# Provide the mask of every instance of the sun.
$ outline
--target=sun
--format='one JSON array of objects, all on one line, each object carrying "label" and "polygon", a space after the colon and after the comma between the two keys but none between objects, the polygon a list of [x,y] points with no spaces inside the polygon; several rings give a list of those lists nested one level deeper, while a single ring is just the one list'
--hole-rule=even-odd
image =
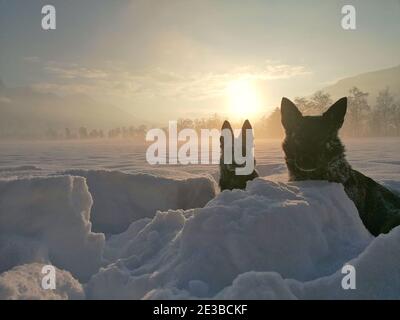
[{"label": "sun", "polygon": [[251,79],[241,78],[230,81],[226,88],[226,92],[228,100],[230,111],[236,117],[240,119],[249,118],[255,117],[260,110],[260,98],[256,87],[254,83]]}]

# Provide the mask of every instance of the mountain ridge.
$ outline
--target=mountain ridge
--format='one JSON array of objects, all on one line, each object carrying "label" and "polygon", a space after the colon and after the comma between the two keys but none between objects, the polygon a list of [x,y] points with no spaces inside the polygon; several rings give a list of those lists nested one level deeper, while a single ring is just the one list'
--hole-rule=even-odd
[{"label": "mountain ridge", "polygon": [[357,75],[344,78],[339,80],[333,84],[322,89],[324,91],[330,94],[334,99],[349,95],[348,94],[350,89],[355,86],[361,90],[369,93],[368,101],[370,104],[374,104],[379,91],[389,88],[389,91],[398,99],[400,99],[400,63],[399,65],[392,67],[361,73]]}]

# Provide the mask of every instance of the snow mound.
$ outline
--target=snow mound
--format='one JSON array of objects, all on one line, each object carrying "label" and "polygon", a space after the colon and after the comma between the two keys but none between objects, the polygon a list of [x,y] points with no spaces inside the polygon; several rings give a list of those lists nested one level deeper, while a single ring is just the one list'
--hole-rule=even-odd
[{"label": "snow mound", "polygon": [[211,178],[203,177],[190,178],[182,180],[169,179],[145,174],[128,174],[118,171],[92,170],[71,170],[64,173],[86,178],[89,189],[94,201],[91,214],[91,219],[94,231],[114,234],[125,231],[131,223],[139,219],[147,217],[153,218],[157,210],[180,209],[186,209],[202,207],[216,195],[216,189],[215,182]]},{"label": "snow mound", "polygon": [[[347,262],[356,269],[356,286],[355,290],[344,290],[341,285],[344,275],[340,270],[329,276],[320,278],[306,282],[302,282],[291,279],[283,279],[281,275],[275,272],[249,272],[239,275],[234,281],[232,285],[226,288],[215,297],[218,299],[330,299],[400,299],[400,274],[398,257],[400,256],[400,228],[399,226],[386,235],[381,235],[377,238],[357,257]],[[168,297],[174,297],[170,292]]]},{"label": "snow mound", "polygon": [[[331,275],[335,276],[344,263],[360,255],[373,239],[360,220],[354,204],[346,195],[342,185],[320,181],[291,183],[287,184],[257,179],[249,183],[246,190],[223,191],[203,208],[188,210],[171,210],[157,213],[153,219],[136,220],[124,233],[110,237],[105,249],[105,260],[114,261],[93,276],[87,286],[88,298],[137,299],[204,298],[291,298],[312,296],[312,289],[303,293],[308,283],[323,281]],[[378,254],[379,249],[374,249],[382,238],[392,243],[392,251],[398,250],[398,245],[390,235],[375,240],[364,253],[369,261],[368,254]],[[293,279],[293,289],[283,279]],[[399,292],[400,285],[396,285]]]},{"label": "snow mound", "polygon": [[77,300],[84,299],[85,295],[82,286],[77,280],[73,278],[69,272],[56,269],[56,288],[53,290],[46,290],[42,288],[42,279],[44,275],[41,273],[43,265],[38,263],[34,263],[16,267],[9,271],[5,272],[0,275],[0,300],[54,300]]},{"label": "snow mound", "polygon": [[[234,299],[400,299],[400,226],[394,229],[388,234],[373,238],[363,225],[354,204],[346,195],[342,185],[320,181],[312,181],[285,183],[269,181],[259,178],[248,183],[246,190],[225,191],[208,201],[216,191],[212,181],[204,178],[179,181],[144,175],[128,175],[104,171],[82,171],[92,183],[87,186],[86,178],[68,175],[7,181],[0,181],[0,257],[0,282],[0,299],[145,299],[182,299],[199,298]],[[88,189],[93,189],[98,201],[108,208],[98,207],[97,217],[127,223],[124,232],[110,236],[106,242],[104,235],[91,232],[92,197]],[[43,290],[41,286],[41,269],[44,264],[51,264],[57,267],[57,290]],[[343,278],[342,267],[350,263],[356,270],[356,290],[344,290],[341,285]],[[121,219],[120,210],[132,215]],[[170,209],[176,206],[190,209]]]},{"label": "snow mound", "polygon": [[69,271],[80,280],[86,280],[99,269],[102,259],[102,254],[105,242],[104,235],[91,232],[90,211],[92,204],[92,199],[83,177],[60,176],[56,177],[36,178],[6,181],[0,181],[0,255],[8,258],[0,260],[0,272],[6,271],[14,266],[34,262],[49,262],[58,267]]}]

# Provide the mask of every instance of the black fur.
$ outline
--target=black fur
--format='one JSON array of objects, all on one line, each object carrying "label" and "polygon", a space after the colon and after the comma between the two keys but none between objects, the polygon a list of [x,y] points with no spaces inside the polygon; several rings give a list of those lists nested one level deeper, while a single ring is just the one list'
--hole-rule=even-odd
[{"label": "black fur", "polygon": [[338,136],[338,132],[343,123],[347,107],[347,98],[340,99],[321,116],[304,116],[290,100],[283,97],[281,107],[282,123],[285,129],[286,135],[283,145],[290,180],[294,181],[305,180],[325,180],[342,183],[347,194],[357,207],[360,217],[368,230],[375,236],[381,233],[386,233],[396,226],[400,224],[400,197],[368,177],[357,171],[353,170],[345,158],[345,149]]},{"label": "black fur", "polygon": [[[232,164],[224,164],[224,139],[221,135],[220,142],[221,147],[220,170],[220,175],[219,184],[221,191],[225,190],[240,189],[245,189],[246,187],[247,181],[253,180],[254,178],[258,177],[258,173],[254,168],[253,172],[249,175],[236,175],[235,170],[239,165],[234,162],[234,160]],[[251,123],[247,120],[243,123],[242,132],[240,137],[238,137],[242,139],[242,154],[244,155],[246,151],[246,129],[252,129]],[[230,131],[233,142],[234,136],[233,131],[231,126],[229,122],[225,121],[222,126],[222,130],[227,129]],[[232,159],[234,159],[233,156],[233,145],[232,148]]]}]

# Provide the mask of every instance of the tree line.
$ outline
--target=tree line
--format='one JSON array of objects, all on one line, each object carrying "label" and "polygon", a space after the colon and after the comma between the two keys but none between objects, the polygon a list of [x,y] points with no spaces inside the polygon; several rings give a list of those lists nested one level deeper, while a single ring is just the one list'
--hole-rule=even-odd
[{"label": "tree line", "polygon": [[[345,136],[354,137],[391,136],[400,136],[400,101],[396,100],[388,88],[380,91],[377,96],[374,103],[371,106],[368,101],[369,93],[363,91],[356,87],[352,87],[348,93],[348,107],[344,125],[340,133]],[[118,127],[105,131],[101,129],[89,129],[85,127],[81,127],[74,131],[66,127],[63,134],[52,129],[47,130],[46,137],[52,139],[101,139],[105,138],[114,139],[124,138],[144,141],[147,131],[151,128],[145,125],[140,126]],[[330,94],[322,91],[318,91],[309,97],[296,97],[293,101],[304,115],[319,115],[326,111],[334,102]],[[265,115],[253,124],[256,138],[278,138],[283,137],[284,133],[281,123],[280,108],[276,107],[270,115]],[[207,117],[193,119],[187,118],[181,118],[177,120],[177,125],[178,131],[186,128],[190,128],[200,132],[201,129],[217,129],[221,128],[224,118],[215,113]],[[234,128],[240,128],[241,124],[238,120],[237,123],[231,122]],[[169,131],[166,125],[162,130]]]},{"label": "tree line", "polygon": [[[341,134],[345,136],[354,137],[359,137],[400,136],[400,101],[396,100],[388,88],[381,90],[378,94],[373,104],[369,104],[368,99],[369,93],[363,91],[356,87],[352,87],[348,93],[348,103],[347,112]],[[302,97],[297,97],[293,101],[304,115],[319,115],[324,112],[335,102],[328,93],[321,91],[317,91],[310,98]],[[276,108],[269,116],[265,116],[259,121],[255,125],[257,137],[280,137],[284,135],[280,120],[280,109]]]}]

